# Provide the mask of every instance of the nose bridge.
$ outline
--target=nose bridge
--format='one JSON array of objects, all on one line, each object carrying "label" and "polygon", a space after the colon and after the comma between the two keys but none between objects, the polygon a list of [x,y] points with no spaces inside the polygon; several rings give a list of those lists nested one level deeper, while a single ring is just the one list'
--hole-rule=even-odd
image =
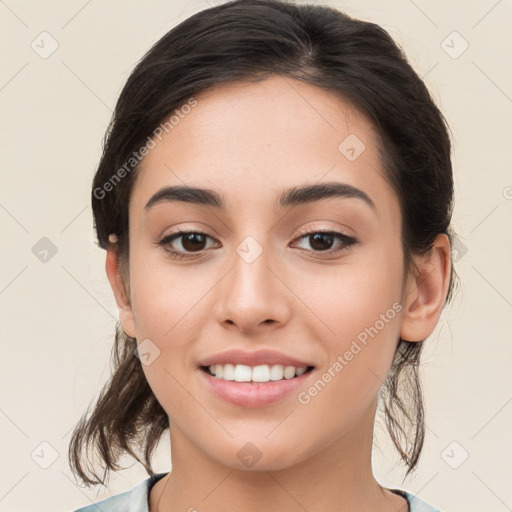
[{"label": "nose bridge", "polygon": [[276,275],[280,266],[279,262],[273,256],[271,237],[264,234],[254,236],[249,234],[236,246],[233,254],[231,269],[219,291],[217,306],[219,321],[233,323],[244,329],[254,327],[263,322],[271,320],[278,323],[284,322],[289,310],[288,299],[285,292],[286,288]]}]

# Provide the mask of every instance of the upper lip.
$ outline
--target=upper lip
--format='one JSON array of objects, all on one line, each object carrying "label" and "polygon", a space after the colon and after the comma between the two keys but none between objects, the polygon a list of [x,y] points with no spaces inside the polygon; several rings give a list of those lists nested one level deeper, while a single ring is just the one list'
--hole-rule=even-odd
[{"label": "upper lip", "polygon": [[217,364],[234,364],[232,365],[242,364],[250,366],[265,365],[274,365],[293,366],[297,368],[303,367],[314,366],[310,363],[302,361],[291,356],[273,350],[265,349],[267,350],[248,351],[237,349],[232,349],[206,357],[199,362],[199,366],[209,366]]}]

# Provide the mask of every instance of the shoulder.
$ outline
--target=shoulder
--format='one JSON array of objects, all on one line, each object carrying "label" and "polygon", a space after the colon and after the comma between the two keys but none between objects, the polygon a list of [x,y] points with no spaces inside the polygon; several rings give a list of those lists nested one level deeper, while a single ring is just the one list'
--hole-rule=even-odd
[{"label": "shoulder", "polygon": [[410,508],[408,512],[441,512],[440,510],[432,506],[420,499],[416,496],[406,491],[397,489],[393,489],[393,493],[394,492],[402,496],[407,499]]},{"label": "shoulder", "polygon": [[120,493],[100,501],[75,510],[72,512],[149,512],[148,499],[150,490],[155,483],[168,473],[160,473],[154,475],[143,481],[131,489],[127,491]]}]

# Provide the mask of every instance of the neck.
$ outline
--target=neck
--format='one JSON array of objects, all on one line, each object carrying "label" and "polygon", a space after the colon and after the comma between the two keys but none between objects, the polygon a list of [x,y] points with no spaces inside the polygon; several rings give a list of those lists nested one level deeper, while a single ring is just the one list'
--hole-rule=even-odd
[{"label": "neck", "polygon": [[350,432],[336,439],[325,448],[289,468],[277,470],[240,470],[218,463],[197,447],[176,427],[170,429],[172,453],[172,472],[155,484],[150,494],[150,512],[196,511],[207,512],[219,512],[227,510],[236,510],[240,512],[303,510],[310,512],[323,512],[327,510],[351,511],[376,510],[384,512],[407,512],[408,506],[403,498],[381,487],[374,478],[371,465],[371,454],[375,408],[374,406]]}]

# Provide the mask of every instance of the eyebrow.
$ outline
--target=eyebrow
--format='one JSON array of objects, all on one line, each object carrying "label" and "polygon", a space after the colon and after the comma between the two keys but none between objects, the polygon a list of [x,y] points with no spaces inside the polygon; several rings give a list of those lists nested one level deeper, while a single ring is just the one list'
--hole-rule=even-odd
[{"label": "eyebrow", "polygon": [[[363,201],[374,210],[376,210],[375,202],[363,191],[349,184],[338,182],[327,182],[320,184],[309,184],[293,187],[282,192],[276,201],[277,207],[282,208],[310,203],[329,198],[352,198],[359,199]],[[182,185],[178,186],[167,186],[160,189],[150,198],[145,207],[148,210],[157,203],[178,201],[216,208],[224,211],[226,209],[223,196],[214,190]]]}]

